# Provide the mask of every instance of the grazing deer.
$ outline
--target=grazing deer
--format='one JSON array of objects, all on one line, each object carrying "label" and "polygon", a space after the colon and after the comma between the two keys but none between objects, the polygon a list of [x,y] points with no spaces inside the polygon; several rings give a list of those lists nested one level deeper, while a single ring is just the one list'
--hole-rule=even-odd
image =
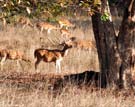
[{"label": "grazing deer", "polygon": [[63,47],[63,49],[61,50],[56,49],[54,50],[45,49],[39,48],[41,49],[36,49],[34,53],[35,58],[37,59],[35,63],[35,69],[37,69],[37,65],[41,62],[40,61],[44,60],[42,61],[49,63],[50,62],[54,62],[56,65],[56,72],[61,72],[61,61],[62,61],[64,56],[67,55],[68,49],[72,48],[72,38],[66,42],[64,42],[61,44]]},{"label": "grazing deer", "polygon": [[40,29],[40,32],[43,32],[44,29],[47,30],[47,34],[50,34],[51,30],[55,30],[59,29],[55,26],[49,23],[45,22],[40,22],[35,25]]},{"label": "grazing deer", "polygon": [[74,23],[73,25],[69,20],[63,19],[59,20],[58,21],[58,22],[60,26],[61,29],[64,27],[67,29],[71,27],[74,27]]},{"label": "grazing deer", "polygon": [[18,21],[19,23],[23,25],[23,30],[26,26],[30,26],[33,27],[33,25],[30,20],[29,18],[24,17],[20,17]]},{"label": "grazing deer", "polygon": [[19,62],[21,60],[23,60],[27,62],[32,62],[28,59],[24,57],[26,56],[21,52],[17,50],[12,50],[2,49],[0,50],[0,54],[1,62],[0,60],[1,70],[3,69],[3,65],[7,58],[8,59],[13,60],[17,60],[17,66]]}]

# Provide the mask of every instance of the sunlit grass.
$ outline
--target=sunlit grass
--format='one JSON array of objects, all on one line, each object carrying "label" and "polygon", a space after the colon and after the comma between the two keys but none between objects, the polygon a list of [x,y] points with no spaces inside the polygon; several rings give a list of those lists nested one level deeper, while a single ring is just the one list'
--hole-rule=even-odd
[{"label": "sunlit grass", "polygon": [[[32,62],[31,65],[29,65],[25,62],[20,62],[22,67],[22,71],[20,68],[20,72],[35,72],[34,67],[35,60],[34,58],[34,54],[33,54],[35,49],[43,47],[44,48],[55,49],[57,48],[62,49],[62,47],[58,47],[58,44],[65,40],[61,37],[60,32],[61,31],[52,31],[48,36],[45,30],[42,34],[40,34],[38,29],[32,28],[31,28],[28,26],[24,29],[20,26],[19,25],[16,27],[9,25],[11,26],[7,26],[7,28],[0,32],[0,38],[1,36],[0,44],[0,48],[12,49],[16,49],[24,52],[26,55],[31,61]],[[62,69],[63,73],[72,72],[72,73],[76,72],[80,72],[88,70],[94,70],[99,71],[99,69],[97,53],[95,50],[91,51],[83,49],[73,48],[71,48],[67,56],[65,56],[63,61],[62,62]],[[91,28],[89,25],[87,30],[85,30],[80,27],[75,28],[77,29],[71,30],[71,31],[73,35],[74,36],[79,39],[87,39],[92,40],[94,41]],[[41,62],[38,68],[39,72],[48,73],[48,71],[51,72],[55,72],[55,64],[53,63],[47,63]],[[5,64],[4,65],[4,71],[6,71],[10,70],[15,71],[17,67],[16,66],[16,62],[14,61],[7,60]],[[13,64],[12,65],[12,66],[9,65]]]},{"label": "sunlit grass", "polygon": [[100,90],[91,92],[91,89],[79,89],[78,87],[70,85],[67,86],[69,87],[64,87],[66,88],[62,89],[61,93],[56,96],[54,96],[53,92],[49,91],[45,89],[45,90],[34,89],[30,90],[26,90],[13,87],[1,87],[0,92],[0,107],[134,107],[135,102],[134,102],[135,100],[133,96],[125,98],[123,95],[124,94],[119,94],[119,96],[117,97],[113,94],[113,90],[110,89],[102,90],[102,94]]}]

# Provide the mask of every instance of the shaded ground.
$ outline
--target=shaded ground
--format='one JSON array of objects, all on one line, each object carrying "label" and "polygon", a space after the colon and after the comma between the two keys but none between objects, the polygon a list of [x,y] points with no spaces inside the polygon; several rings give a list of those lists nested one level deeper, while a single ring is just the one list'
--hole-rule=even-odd
[{"label": "shaded ground", "polygon": [[75,85],[79,87],[84,86],[88,87],[92,85],[97,86],[98,84],[99,72],[89,71],[85,71],[85,72],[74,74],[43,74],[38,73],[34,74],[28,73],[30,74],[26,73],[21,73],[13,72],[6,74],[7,73],[0,74],[0,83],[1,85],[6,83],[7,87],[11,85],[13,86],[16,85],[17,87],[30,88],[35,88],[42,89],[47,88],[52,90],[56,90],[62,88],[63,88],[67,85],[69,84],[71,85]]}]

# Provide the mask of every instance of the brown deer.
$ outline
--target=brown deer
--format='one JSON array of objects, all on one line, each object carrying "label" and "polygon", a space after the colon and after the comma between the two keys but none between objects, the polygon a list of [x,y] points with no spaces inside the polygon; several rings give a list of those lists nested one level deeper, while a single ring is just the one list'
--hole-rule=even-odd
[{"label": "brown deer", "polygon": [[17,66],[19,62],[21,60],[23,60],[27,62],[32,62],[28,59],[27,59],[23,53],[17,50],[13,50],[9,49],[11,50],[6,49],[2,49],[0,50],[0,54],[1,62],[0,60],[1,70],[3,70],[3,65],[7,58],[8,59],[13,60],[17,60]]},{"label": "brown deer", "polygon": [[33,27],[33,25],[30,20],[29,18],[24,17],[20,17],[18,21],[18,24],[19,22],[22,26],[23,24],[23,29],[27,26]]},{"label": "brown deer", "polygon": [[59,20],[58,21],[58,22],[60,26],[61,29],[64,27],[67,29],[71,27],[72,27],[76,26],[69,21],[70,20],[65,19],[61,19]]},{"label": "brown deer", "polygon": [[47,34],[50,34],[51,32],[51,30],[55,30],[60,29],[55,26],[47,22],[40,22],[35,25],[40,29],[40,33],[44,32],[43,31],[43,30],[47,30]]},{"label": "brown deer", "polygon": [[69,30],[64,29],[60,29],[60,32],[62,37],[68,39],[66,38],[71,38],[72,36],[70,32],[69,31]]},{"label": "brown deer", "polygon": [[96,46],[93,41],[87,40],[78,40],[74,41],[74,43],[75,47],[87,50],[96,50]]},{"label": "brown deer", "polygon": [[7,26],[7,22],[5,18],[4,17],[0,17],[0,22],[3,22],[1,24],[3,27],[4,30]]},{"label": "brown deer", "polygon": [[49,63],[50,62],[54,62],[56,65],[56,72],[61,72],[61,61],[62,61],[64,56],[67,55],[68,49],[72,48],[72,39],[74,38],[69,38],[71,39],[67,41],[62,43],[63,44],[59,44],[63,46],[63,49],[61,50],[56,49],[52,50],[40,48],[35,50],[34,55],[37,60],[36,59],[35,65],[35,69],[37,69],[37,65],[41,62],[40,61],[44,60],[42,61]]},{"label": "brown deer", "polygon": [[2,18],[4,28],[7,24],[7,22],[5,18]]}]

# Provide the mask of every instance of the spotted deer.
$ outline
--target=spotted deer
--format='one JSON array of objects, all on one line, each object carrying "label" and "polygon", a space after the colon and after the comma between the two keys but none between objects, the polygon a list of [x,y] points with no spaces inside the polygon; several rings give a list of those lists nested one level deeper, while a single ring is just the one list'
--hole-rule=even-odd
[{"label": "spotted deer", "polygon": [[64,29],[60,29],[61,36],[66,39],[73,37],[72,36],[70,32],[69,31],[69,30]]},{"label": "spotted deer", "polygon": [[7,22],[5,18],[2,18],[4,28],[7,24]]},{"label": "spotted deer", "polygon": [[28,59],[27,59],[23,52],[17,50],[13,50],[9,49],[11,50],[5,49],[1,49],[0,52],[0,60],[1,58],[0,63],[1,70],[3,70],[3,65],[4,63],[7,59],[12,60],[16,60],[17,61],[17,65],[18,65],[20,60],[23,60],[27,62],[32,62]]},{"label": "spotted deer", "polygon": [[76,40],[75,42],[74,40],[74,45],[75,47],[87,50],[96,49],[96,47],[94,43],[92,41],[88,40]]},{"label": "spotted deer", "polygon": [[42,61],[46,62],[47,63],[54,62],[56,66],[56,72],[61,72],[61,61],[62,61],[64,56],[67,55],[68,49],[72,48],[72,37],[71,39],[67,41],[62,43],[63,44],[59,44],[63,46],[63,49],[62,50],[56,49],[53,50],[40,48],[35,50],[34,55],[36,59],[35,65],[35,69],[37,69],[38,64]]},{"label": "spotted deer", "polygon": [[40,22],[35,25],[40,29],[40,33],[44,32],[42,31],[45,30],[47,31],[47,34],[50,34],[52,30],[55,30],[60,29],[55,26],[47,22]]},{"label": "spotted deer", "polygon": [[0,17],[0,22],[3,22],[0,24],[4,27],[2,28],[6,28],[7,24],[7,22],[5,18],[4,17]]},{"label": "spotted deer", "polygon": [[60,26],[61,29],[64,27],[67,29],[71,27],[72,27],[76,26],[69,21],[70,20],[65,19],[61,19],[59,20],[58,21],[58,22]]},{"label": "spotted deer", "polygon": [[29,18],[24,17],[20,17],[18,21],[18,24],[19,22],[22,26],[23,24],[23,29],[27,26],[33,27],[33,25],[30,20]]}]

